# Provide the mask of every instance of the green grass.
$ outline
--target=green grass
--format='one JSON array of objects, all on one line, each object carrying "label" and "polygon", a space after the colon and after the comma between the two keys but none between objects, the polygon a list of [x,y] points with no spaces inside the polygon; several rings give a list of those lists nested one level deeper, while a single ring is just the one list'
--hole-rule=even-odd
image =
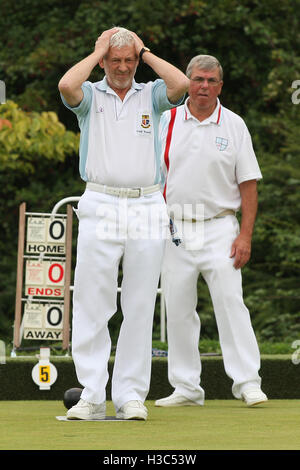
[{"label": "green grass", "polygon": [[[187,407],[163,409],[155,407],[153,401],[146,401],[150,416],[146,422],[135,421],[125,422],[107,422],[59,421],[54,417],[64,415],[66,411],[62,403],[58,401],[42,400],[44,401],[0,401],[0,450],[171,450],[300,450],[300,400],[271,400],[264,405],[248,408],[239,400],[207,400],[203,407]],[[107,415],[115,415],[112,403],[107,402]]]}]

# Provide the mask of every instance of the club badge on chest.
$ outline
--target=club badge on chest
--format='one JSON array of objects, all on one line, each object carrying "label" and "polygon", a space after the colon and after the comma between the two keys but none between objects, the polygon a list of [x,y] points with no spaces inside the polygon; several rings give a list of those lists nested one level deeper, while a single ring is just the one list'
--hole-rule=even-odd
[{"label": "club badge on chest", "polygon": [[143,111],[142,113],[141,110],[138,114],[137,118],[136,127],[136,132],[138,135],[147,136],[151,136],[152,134],[152,120],[151,113],[147,111]]}]

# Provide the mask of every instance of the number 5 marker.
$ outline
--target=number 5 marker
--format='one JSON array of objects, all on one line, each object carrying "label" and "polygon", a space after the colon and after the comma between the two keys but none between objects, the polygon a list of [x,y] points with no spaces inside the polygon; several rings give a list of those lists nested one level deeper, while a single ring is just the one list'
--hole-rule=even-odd
[{"label": "number 5 marker", "polygon": [[57,370],[55,366],[49,361],[50,355],[50,348],[44,348],[40,348],[39,362],[33,367],[32,372],[32,378],[35,383],[39,386],[40,390],[50,390],[51,385],[56,381],[57,377]]}]

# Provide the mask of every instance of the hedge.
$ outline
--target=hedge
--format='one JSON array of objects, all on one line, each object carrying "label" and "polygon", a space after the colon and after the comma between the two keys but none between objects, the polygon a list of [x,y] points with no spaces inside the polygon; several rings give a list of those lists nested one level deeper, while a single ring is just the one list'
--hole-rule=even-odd
[{"label": "hedge", "polygon": [[[51,357],[49,361],[57,367],[58,375],[56,382],[52,385],[50,390],[40,390],[31,377],[32,369],[37,362],[37,358],[19,357],[15,358],[7,358],[6,364],[0,364],[0,400],[63,400],[64,393],[67,389],[80,386],[77,380],[73,361],[71,357]],[[300,365],[293,364],[290,355],[270,355],[261,357],[261,366],[262,388],[270,399],[300,399]],[[201,384],[205,391],[206,399],[232,399],[231,387],[232,381],[225,375],[222,356],[202,356],[202,375]],[[167,373],[167,357],[153,357],[152,362],[152,374],[150,390],[147,399],[152,400],[166,396],[174,391],[168,382]],[[111,400],[111,379],[109,379],[107,390],[107,399]],[[109,362],[109,372],[111,377],[114,362],[112,358]]]}]

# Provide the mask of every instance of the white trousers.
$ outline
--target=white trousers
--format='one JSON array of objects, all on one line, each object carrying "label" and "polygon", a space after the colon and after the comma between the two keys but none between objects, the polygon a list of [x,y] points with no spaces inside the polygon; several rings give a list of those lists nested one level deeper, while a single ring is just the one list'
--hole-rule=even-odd
[{"label": "white trousers", "polygon": [[121,198],[86,190],[79,202],[77,213],[79,220],[77,255],[74,284],[72,332],[72,354],[78,379],[84,388],[81,397],[91,403],[103,403],[106,398],[106,387],[108,379],[108,362],[111,352],[111,340],[107,323],[117,310],[117,294],[119,267],[122,258],[123,277],[120,298],[123,317],[116,350],[112,380],[112,399],[117,411],[128,400],[145,400],[149,389],[152,355],[152,331],[154,310],[166,236],[157,231],[149,237],[147,231],[159,211],[160,228],[166,230],[168,222],[167,214],[163,198],[160,192],[138,198]]},{"label": "white trousers", "polygon": [[170,384],[174,387],[175,391],[200,404],[204,403],[204,389],[200,386],[201,368],[201,363],[199,351],[200,319],[196,311],[197,303],[197,284],[199,275],[202,275],[207,284],[213,305],[226,374],[233,380],[232,394],[237,398],[241,398],[241,392],[253,386],[260,387],[261,380],[258,374],[260,366],[260,354],[248,311],[243,301],[241,270],[236,270],[233,265],[233,260],[230,256],[231,246],[239,231],[239,225],[235,216],[230,215],[225,217],[204,222],[203,246],[197,250],[190,250],[181,245],[177,247],[171,241],[167,241],[162,273],[162,286],[166,301],[167,323],[168,353],[168,372]]}]

